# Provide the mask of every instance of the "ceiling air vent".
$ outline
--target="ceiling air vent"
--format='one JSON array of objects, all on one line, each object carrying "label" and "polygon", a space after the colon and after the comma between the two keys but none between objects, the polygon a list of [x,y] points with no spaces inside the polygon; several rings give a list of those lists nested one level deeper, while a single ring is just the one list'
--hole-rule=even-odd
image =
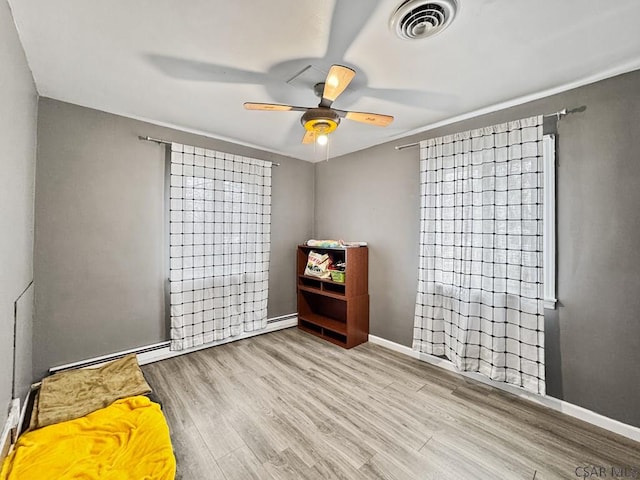
[{"label": "ceiling air vent", "polygon": [[390,28],[402,39],[419,39],[435,35],[445,29],[453,19],[456,13],[457,5],[455,0],[407,0],[398,7],[390,19]]}]

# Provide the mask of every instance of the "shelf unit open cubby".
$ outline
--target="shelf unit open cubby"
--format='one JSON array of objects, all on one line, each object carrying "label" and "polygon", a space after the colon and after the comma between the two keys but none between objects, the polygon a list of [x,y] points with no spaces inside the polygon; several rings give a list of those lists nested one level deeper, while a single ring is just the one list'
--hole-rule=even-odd
[{"label": "shelf unit open cubby", "polygon": [[[368,247],[324,248],[301,245],[297,249],[297,282],[298,328],[345,348],[350,348],[368,341],[369,325],[368,262]],[[346,265],[344,283],[304,275],[309,252],[313,251],[330,255],[334,262],[343,261]]]}]

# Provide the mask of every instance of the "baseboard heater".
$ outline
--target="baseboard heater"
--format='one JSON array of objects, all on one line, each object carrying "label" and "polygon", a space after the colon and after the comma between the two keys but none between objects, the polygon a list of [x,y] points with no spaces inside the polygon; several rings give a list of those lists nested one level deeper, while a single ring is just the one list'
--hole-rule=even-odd
[{"label": "baseboard heater", "polygon": [[282,322],[287,320],[296,319],[297,319],[297,313],[298,312],[285,315],[274,317],[266,320],[268,325],[274,323]]},{"label": "baseboard heater", "polygon": [[94,366],[114,360],[133,353],[137,355],[158,350],[169,347],[171,342],[168,341],[118,352],[80,361],[49,368],[49,373],[54,373],[67,370]]},{"label": "baseboard heater", "polygon": [[75,362],[49,368],[49,373],[54,373],[67,370],[94,366],[114,360],[130,354],[136,354],[141,365],[211,347],[239,340],[293,326],[297,325],[297,313],[293,313],[267,319],[267,328],[259,331],[245,333],[240,335],[190,349],[181,351],[170,351],[170,341],[166,341],[155,344],[144,346]]}]

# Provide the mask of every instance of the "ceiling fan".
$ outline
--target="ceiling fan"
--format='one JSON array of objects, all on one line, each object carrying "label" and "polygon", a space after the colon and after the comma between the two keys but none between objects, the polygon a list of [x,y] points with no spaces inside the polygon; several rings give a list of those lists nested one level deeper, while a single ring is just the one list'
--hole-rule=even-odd
[{"label": "ceiling fan", "polygon": [[325,145],[328,140],[328,134],[334,131],[338,126],[342,118],[377,126],[388,126],[393,120],[393,116],[371,113],[340,110],[331,108],[332,104],[351,82],[356,73],[353,69],[339,65],[332,65],[325,81],[315,85],[314,91],[321,99],[317,107],[302,107],[280,104],[255,103],[245,102],[244,107],[249,110],[278,111],[305,111],[300,120],[306,131],[302,141],[303,145],[316,142],[321,145]]}]

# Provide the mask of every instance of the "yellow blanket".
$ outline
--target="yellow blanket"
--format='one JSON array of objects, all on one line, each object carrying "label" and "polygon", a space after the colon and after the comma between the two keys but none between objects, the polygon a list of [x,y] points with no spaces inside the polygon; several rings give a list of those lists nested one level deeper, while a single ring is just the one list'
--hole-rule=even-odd
[{"label": "yellow blanket", "polygon": [[19,438],[15,448],[5,461],[0,476],[0,480],[66,480],[71,479],[94,480],[174,480],[176,467],[167,424],[159,406],[142,395],[118,400],[109,406],[77,419],[52,425],[26,433]]}]

